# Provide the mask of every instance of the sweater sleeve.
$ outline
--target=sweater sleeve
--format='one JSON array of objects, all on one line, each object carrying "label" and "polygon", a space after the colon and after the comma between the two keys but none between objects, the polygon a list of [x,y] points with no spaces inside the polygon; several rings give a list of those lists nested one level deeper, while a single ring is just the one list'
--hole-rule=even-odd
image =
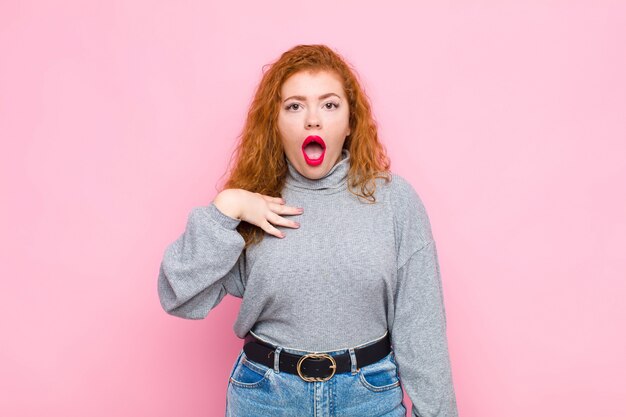
[{"label": "sweater sleeve", "polygon": [[188,319],[204,319],[211,309],[218,305],[227,293],[240,298],[243,297],[245,286],[245,241],[236,229],[240,221],[224,214],[212,203],[208,206],[196,207],[191,210],[184,233],[165,249],[158,276],[158,294],[162,308],[169,314]]},{"label": "sweater sleeve", "polygon": [[396,234],[398,254],[397,285],[394,297],[395,303],[394,318],[390,330],[391,341],[397,361],[401,382],[413,405],[411,412],[413,417],[457,417],[458,413],[450,363],[446,331],[446,317],[437,250],[427,213],[421,200],[413,188],[401,178],[397,178],[398,189],[394,199],[396,219]]},{"label": "sweater sleeve", "polygon": [[412,417],[458,417],[447,343],[445,310],[435,241],[430,241],[422,248],[416,251],[398,271],[398,283],[394,323],[391,332],[392,345],[396,356],[401,380],[404,388],[413,404]]}]

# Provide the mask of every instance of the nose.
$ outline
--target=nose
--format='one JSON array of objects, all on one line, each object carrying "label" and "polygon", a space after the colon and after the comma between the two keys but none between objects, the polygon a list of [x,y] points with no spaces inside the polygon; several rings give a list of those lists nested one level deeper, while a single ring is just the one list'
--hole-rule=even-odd
[{"label": "nose", "polygon": [[306,127],[307,129],[314,128],[320,128],[321,125],[319,119],[318,119],[316,114],[312,113],[309,113],[307,117],[306,123]]}]

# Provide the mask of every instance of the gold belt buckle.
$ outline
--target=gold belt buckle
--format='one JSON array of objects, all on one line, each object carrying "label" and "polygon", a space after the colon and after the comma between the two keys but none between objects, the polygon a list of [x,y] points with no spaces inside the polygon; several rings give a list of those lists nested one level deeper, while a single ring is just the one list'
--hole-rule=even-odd
[{"label": "gold belt buckle", "polygon": [[[302,356],[299,360],[297,366],[297,371],[299,376],[304,380],[309,382],[322,381],[326,381],[332,378],[336,371],[337,367],[336,362],[332,356],[326,353],[321,353],[313,352],[315,353],[310,353]],[[330,360],[332,364],[330,367],[332,371],[331,375],[327,377],[311,377],[303,375],[301,369],[301,364],[307,357],[316,358],[326,358]]]}]

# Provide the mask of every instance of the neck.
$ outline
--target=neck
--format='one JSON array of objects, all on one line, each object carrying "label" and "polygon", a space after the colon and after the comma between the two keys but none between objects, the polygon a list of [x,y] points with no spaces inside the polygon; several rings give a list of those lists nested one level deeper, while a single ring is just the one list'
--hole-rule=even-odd
[{"label": "neck", "polygon": [[345,185],[350,165],[350,154],[347,149],[343,149],[334,166],[322,177],[318,179],[310,179],[301,174],[291,163],[288,159],[286,159],[288,170],[286,181],[286,186],[293,188],[304,190],[313,190],[320,191],[324,190],[337,191]]}]

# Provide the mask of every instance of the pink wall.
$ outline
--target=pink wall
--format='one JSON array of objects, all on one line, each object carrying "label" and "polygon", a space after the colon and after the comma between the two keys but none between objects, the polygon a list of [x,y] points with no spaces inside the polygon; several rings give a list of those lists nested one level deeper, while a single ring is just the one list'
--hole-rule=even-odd
[{"label": "pink wall", "polygon": [[0,5],[1,256],[2,264],[0,416],[222,416],[229,371],[242,344],[231,331],[240,301],[229,296],[203,321],[187,321],[165,315],[155,293],[158,268],[165,246],[181,234],[190,208],[210,203],[233,148],[263,66],[297,43],[328,43],[355,65],[368,92],[395,170],[411,181],[427,205],[440,253],[452,364],[460,414],[465,417],[586,416],[626,416],[625,272],[626,198],[626,7],[624,2],[582,1],[385,3],[385,8],[365,5],[362,1],[283,2],[272,11],[267,2],[141,1],[85,2],[3,1]]}]

